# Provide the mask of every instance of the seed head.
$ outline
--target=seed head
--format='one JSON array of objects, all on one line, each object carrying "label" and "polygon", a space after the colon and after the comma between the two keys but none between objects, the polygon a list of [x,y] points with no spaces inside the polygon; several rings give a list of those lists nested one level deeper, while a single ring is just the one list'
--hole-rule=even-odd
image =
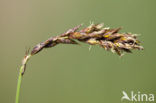
[{"label": "seed head", "polygon": [[[83,30],[77,30],[83,25],[79,25],[71,29],[70,29],[66,32],[60,35],[61,36],[52,37],[45,41],[39,44],[34,47],[31,53],[31,55],[37,54],[39,52],[44,48],[48,48],[56,46],[58,44],[78,44],[78,41],[82,42],[87,43],[91,45],[98,45],[105,49],[106,50],[111,50],[112,52],[116,52],[117,54],[121,56],[124,53],[122,52],[126,52],[131,53],[132,51],[131,50],[135,49],[142,50],[143,48],[144,47],[140,46],[140,42],[137,40],[137,36],[133,34],[129,33],[119,33],[119,30],[122,28],[109,29],[111,28],[103,28],[103,23],[99,24],[92,24],[87,27],[82,29]],[[75,41],[76,39],[77,41]]]}]

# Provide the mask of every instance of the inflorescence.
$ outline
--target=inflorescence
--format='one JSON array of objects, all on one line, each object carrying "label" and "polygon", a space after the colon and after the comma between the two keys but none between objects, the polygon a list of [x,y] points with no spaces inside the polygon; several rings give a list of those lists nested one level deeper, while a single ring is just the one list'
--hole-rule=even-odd
[{"label": "inflorescence", "polygon": [[[99,24],[92,24],[89,26],[81,30],[78,29],[83,25],[79,25],[58,36],[52,37],[51,37],[47,40],[43,42],[38,44],[32,49],[31,54],[27,55],[29,54],[27,53],[23,61],[25,62],[23,63],[26,67],[26,62],[30,57],[31,56],[36,54],[40,52],[42,49],[47,48],[53,47],[59,44],[78,44],[77,40],[78,41],[90,44],[91,45],[98,45],[105,49],[106,50],[111,50],[114,54],[114,52],[118,54],[120,57],[125,52],[131,53],[133,49],[143,50],[143,48],[144,47],[140,46],[140,42],[137,39],[137,35],[129,33],[119,33],[119,31],[121,28],[112,29],[108,28],[103,28],[103,23]],[[25,69],[24,69],[22,74],[24,74]]]}]

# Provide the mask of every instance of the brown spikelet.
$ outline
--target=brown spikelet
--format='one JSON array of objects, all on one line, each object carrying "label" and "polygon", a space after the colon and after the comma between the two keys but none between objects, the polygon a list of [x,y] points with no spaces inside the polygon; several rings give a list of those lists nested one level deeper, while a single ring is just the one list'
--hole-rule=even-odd
[{"label": "brown spikelet", "polygon": [[92,24],[85,28],[81,30],[77,30],[83,25],[79,25],[75,27],[72,29],[70,29],[66,32],[60,35],[61,36],[52,37],[45,41],[35,46],[32,51],[31,54],[32,55],[36,54],[42,50],[42,49],[56,46],[58,44],[79,44],[74,40],[77,40],[81,42],[87,43],[91,45],[99,45],[106,50],[111,50],[112,52],[116,52],[117,54],[121,56],[123,52],[126,52],[131,53],[131,50],[135,49],[142,50],[143,48],[144,47],[140,46],[140,42],[137,39],[136,35],[135,35],[128,33],[119,33],[119,30],[122,28],[111,29],[107,28],[103,28],[103,23],[99,24]]}]

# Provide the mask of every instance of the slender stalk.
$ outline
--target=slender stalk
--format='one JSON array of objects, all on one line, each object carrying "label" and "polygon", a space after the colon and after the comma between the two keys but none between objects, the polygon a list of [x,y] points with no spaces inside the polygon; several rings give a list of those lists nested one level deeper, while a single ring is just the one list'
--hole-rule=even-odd
[{"label": "slender stalk", "polygon": [[16,99],[15,103],[19,103],[19,100],[20,90],[22,79],[22,74],[23,66],[21,66],[18,78],[17,85],[16,98]]}]

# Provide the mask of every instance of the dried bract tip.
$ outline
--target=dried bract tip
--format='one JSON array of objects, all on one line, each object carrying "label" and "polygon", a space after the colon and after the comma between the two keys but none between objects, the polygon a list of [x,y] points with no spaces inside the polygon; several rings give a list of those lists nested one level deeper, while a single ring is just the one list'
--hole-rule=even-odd
[{"label": "dried bract tip", "polygon": [[26,64],[29,59],[29,58],[32,56],[28,54],[29,52],[29,50],[27,50],[25,55],[22,61],[22,66],[23,68],[21,74],[23,76],[25,72],[26,68]]}]

